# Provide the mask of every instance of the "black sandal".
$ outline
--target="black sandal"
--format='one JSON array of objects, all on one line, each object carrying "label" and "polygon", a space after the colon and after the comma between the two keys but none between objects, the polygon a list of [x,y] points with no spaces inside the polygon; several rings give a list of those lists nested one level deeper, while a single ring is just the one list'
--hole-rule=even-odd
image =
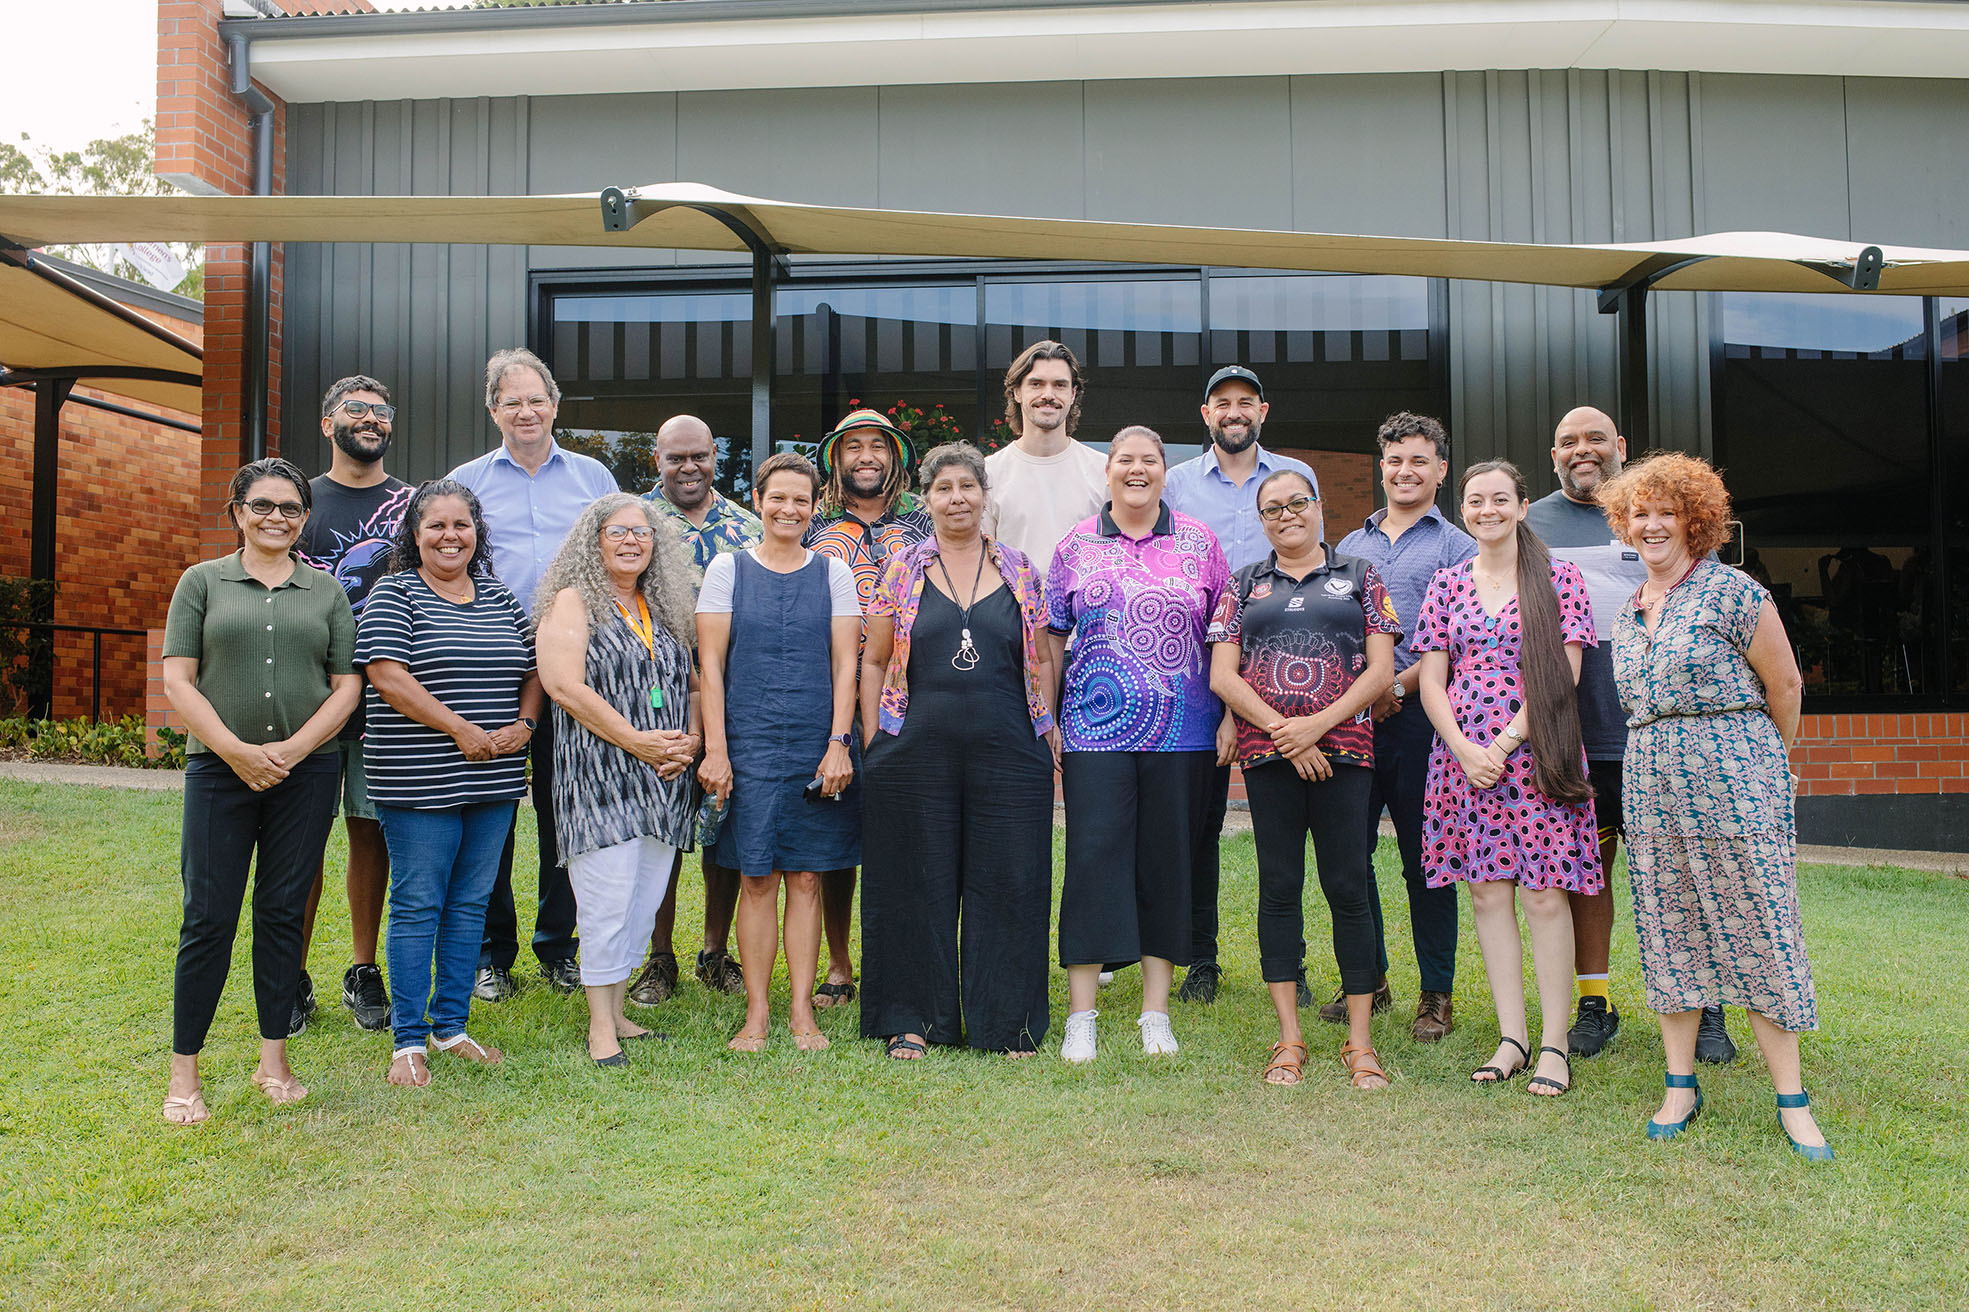
[{"label": "black sandal", "polygon": [[1540,1054],[1549,1053],[1560,1056],[1566,1067],[1567,1082],[1563,1084],[1549,1077],[1535,1075],[1528,1081],[1527,1092],[1540,1085],[1545,1085],[1557,1090],[1557,1094],[1536,1096],[1560,1096],[1569,1091],[1571,1087],[1570,1059],[1567,1053],[1555,1047],[1545,1046],[1540,1049]]},{"label": "black sandal", "polygon": [[926,1045],[899,1034],[888,1039],[886,1045],[886,1055],[891,1059],[905,1061],[918,1059],[899,1056],[899,1051],[913,1051],[920,1056],[927,1053]]},{"label": "black sandal", "polygon": [[815,989],[816,998],[829,998],[834,1000],[827,1007],[838,1007],[854,1000],[857,991],[854,982],[824,982]]},{"label": "black sandal", "polygon": [[[1500,1036],[1500,1042],[1510,1044],[1518,1049],[1525,1061],[1507,1072],[1493,1065],[1487,1065],[1479,1068],[1470,1075],[1471,1082],[1482,1084],[1491,1084],[1508,1082],[1517,1074],[1523,1071],[1530,1059],[1530,1052],[1526,1044],[1509,1036]],[[1490,1078],[1478,1078],[1486,1075]]]}]

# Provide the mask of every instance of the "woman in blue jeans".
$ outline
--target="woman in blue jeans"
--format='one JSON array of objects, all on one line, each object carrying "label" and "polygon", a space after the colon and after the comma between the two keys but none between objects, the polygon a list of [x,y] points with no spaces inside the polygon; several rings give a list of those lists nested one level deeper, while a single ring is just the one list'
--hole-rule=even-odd
[{"label": "woman in blue jeans", "polygon": [[420,1087],[431,1082],[427,1047],[479,1064],[497,1064],[503,1055],[469,1036],[466,1025],[488,898],[517,801],[524,794],[526,753],[542,704],[528,622],[517,601],[490,573],[490,547],[477,497],[456,481],[441,479],[422,484],[405,511],[389,573],[370,591],[358,630],[354,663],[368,675],[364,759],[370,790],[389,848],[391,871],[386,953],[391,982],[394,1047],[386,1079],[395,1086]]}]

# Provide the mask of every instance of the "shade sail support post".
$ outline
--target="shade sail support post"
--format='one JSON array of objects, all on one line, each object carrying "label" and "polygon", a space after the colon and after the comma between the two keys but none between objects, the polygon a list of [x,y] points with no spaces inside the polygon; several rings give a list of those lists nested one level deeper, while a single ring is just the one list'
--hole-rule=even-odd
[{"label": "shade sail support post", "polygon": [[1614,311],[1617,315],[1617,345],[1620,413],[1618,420],[1622,436],[1626,438],[1629,451],[1637,455],[1651,446],[1650,375],[1648,320],[1648,287],[1642,285],[1622,290],[1616,301]]},{"label": "shade sail support post", "polygon": [[[242,369],[242,456],[245,463],[264,458],[268,452],[269,418],[271,267],[271,243],[264,241],[250,242]],[[253,195],[272,195],[273,133],[276,107],[272,99],[252,82],[248,39],[238,32],[228,36],[232,92],[248,110],[252,149]]]},{"label": "shade sail support post", "polygon": [[[56,576],[56,545],[60,414],[74,385],[73,378],[49,378],[37,382],[35,392],[35,420],[30,525],[30,579],[52,583]],[[52,715],[53,660],[52,637],[46,643],[30,636],[28,688],[47,691],[49,699],[28,707],[30,715],[42,718]],[[55,620],[53,587],[36,590],[31,615],[32,621],[49,625]]]}]

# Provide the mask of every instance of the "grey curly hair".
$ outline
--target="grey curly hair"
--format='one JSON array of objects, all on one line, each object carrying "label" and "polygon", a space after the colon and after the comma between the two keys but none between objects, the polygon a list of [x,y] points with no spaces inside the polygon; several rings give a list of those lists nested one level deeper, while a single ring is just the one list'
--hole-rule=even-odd
[{"label": "grey curly hair", "polygon": [[590,634],[597,619],[609,615],[614,603],[601,550],[600,533],[606,521],[626,508],[638,507],[652,529],[652,557],[637,585],[655,618],[687,649],[695,650],[695,601],[690,564],[674,531],[640,497],[620,492],[603,495],[584,510],[570,529],[562,546],[540,581],[534,609],[535,630],[549,612],[554,597],[562,590],[571,588],[580,595],[589,619]]}]

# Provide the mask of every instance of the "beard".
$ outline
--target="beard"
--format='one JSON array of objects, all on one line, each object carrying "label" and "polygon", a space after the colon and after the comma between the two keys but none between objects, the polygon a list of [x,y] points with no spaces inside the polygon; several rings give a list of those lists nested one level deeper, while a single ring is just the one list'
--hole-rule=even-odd
[{"label": "beard", "polygon": [[1252,424],[1240,431],[1228,431],[1224,428],[1214,426],[1209,429],[1214,445],[1221,451],[1228,454],[1238,454],[1258,442],[1262,425]]},{"label": "beard", "polygon": [[1609,467],[1609,462],[1603,461],[1586,467],[1586,477],[1591,481],[1583,484],[1577,479],[1573,466],[1569,463],[1561,468],[1560,475],[1562,488],[1571,499],[1584,502],[1592,501],[1594,492],[1600,484],[1618,472],[1618,466]]},{"label": "beard", "polygon": [[887,478],[887,469],[871,473],[849,471],[844,479],[844,486],[850,495],[860,498],[870,498],[880,495]]},{"label": "beard", "polygon": [[381,460],[390,447],[393,435],[376,428],[363,427],[363,436],[378,439],[373,449],[359,444],[356,425],[362,422],[348,423],[338,420],[333,427],[332,439],[336,447],[351,459],[367,464],[372,464]]}]

